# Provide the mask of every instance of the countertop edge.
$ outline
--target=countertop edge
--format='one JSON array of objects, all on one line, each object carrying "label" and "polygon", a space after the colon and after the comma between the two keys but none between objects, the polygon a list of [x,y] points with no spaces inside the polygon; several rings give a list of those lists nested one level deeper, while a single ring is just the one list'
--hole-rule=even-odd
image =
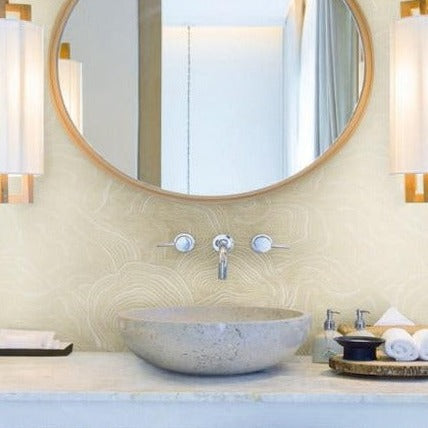
[{"label": "countertop edge", "polygon": [[368,393],[348,394],[308,393],[241,393],[237,392],[229,393],[207,392],[199,393],[177,392],[116,392],[112,391],[100,392],[57,392],[33,391],[31,392],[0,392],[0,402],[29,401],[27,402],[38,401],[50,402],[61,401],[106,402],[142,402],[153,403],[157,402],[172,403],[188,403],[192,402],[211,403],[290,403],[297,404],[301,403],[336,404],[403,404],[407,403],[428,405],[428,393],[423,395],[419,394],[372,394]]}]

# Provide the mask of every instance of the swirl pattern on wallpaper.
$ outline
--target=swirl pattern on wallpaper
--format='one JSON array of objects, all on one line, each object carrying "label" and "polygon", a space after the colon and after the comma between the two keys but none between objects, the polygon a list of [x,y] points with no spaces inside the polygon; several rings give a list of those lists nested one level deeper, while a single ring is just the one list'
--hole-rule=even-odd
[{"label": "swirl pattern on wallpaper", "polygon": [[[313,313],[313,334],[320,330],[326,309],[331,308],[341,311],[340,321],[352,322],[356,308],[369,309],[371,322],[392,304],[417,322],[427,323],[428,237],[427,206],[404,205],[401,179],[388,175],[388,89],[387,85],[389,24],[398,14],[398,0],[360,0],[373,34],[376,68],[373,92],[365,117],[351,140],[323,166],[285,187],[259,197],[221,204],[180,202],[151,195],[121,182],[98,168],[73,145],[62,128],[49,102],[46,114],[46,174],[36,180],[34,205],[0,207],[1,232],[0,237],[0,327],[55,329],[61,339],[73,341],[79,350],[122,350],[124,346],[117,327],[118,311],[139,307],[203,304],[234,304],[291,307]],[[227,281],[217,281],[217,255],[211,248],[212,238],[219,233],[230,233],[237,245],[231,254]],[[290,244],[290,250],[258,255],[250,251],[249,240],[257,233],[269,233],[277,242]],[[197,238],[197,246],[191,254],[183,254],[156,246],[183,231],[192,233]],[[61,5],[54,1],[33,0],[36,20],[50,28]],[[310,340],[302,350],[309,352]]]}]

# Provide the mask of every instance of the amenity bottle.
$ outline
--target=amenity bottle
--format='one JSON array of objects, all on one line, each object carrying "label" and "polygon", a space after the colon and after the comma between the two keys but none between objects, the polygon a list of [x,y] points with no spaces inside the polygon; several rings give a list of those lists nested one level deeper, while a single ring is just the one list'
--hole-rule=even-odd
[{"label": "amenity bottle", "polygon": [[343,352],[342,347],[333,339],[342,335],[336,331],[336,325],[332,315],[340,313],[336,312],[328,308],[326,319],[324,323],[324,331],[316,336],[313,343],[313,348],[312,359],[314,363],[328,363],[330,357]]}]

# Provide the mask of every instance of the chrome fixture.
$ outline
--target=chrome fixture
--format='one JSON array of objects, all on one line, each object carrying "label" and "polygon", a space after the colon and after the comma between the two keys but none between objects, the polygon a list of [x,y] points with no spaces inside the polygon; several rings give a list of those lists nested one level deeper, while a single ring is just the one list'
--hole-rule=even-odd
[{"label": "chrome fixture", "polygon": [[364,318],[364,314],[370,314],[370,311],[366,310],[357,309],[356,312],[356,319],[354,325],[355,329],[358,330],[363,330],[366,326],[365,320]]},{"label": "chrome fixture", "polygon": [[287,249],[291,248],[288,245],[284,244],[274,244],[272,239],[269,235],[263,234],[259,234],[255,236],[254,236],[251,241],[251,249],[257,253],[266,253],[270,251],[272,249]]},{"label": "chrome fixture", "polygon": [[215,237],[213,241],[213,247],[215,251],[219,252],[218,278],[220,280],[224,280],[227,278],[228,262],[228,253],[233,249],[234,245],[234,240],[229,236],[224,234],[220,234]]},{"label": "chrome fixture", "polygon": [[176,250],[182,253],[186,253],[192,251],[194,248],[196,243],[195,239],[191,234],[187,233],[180,233],[175,237],[173,242],[165,243],[161,243],[156,246],[159,247],[175,247]]}]

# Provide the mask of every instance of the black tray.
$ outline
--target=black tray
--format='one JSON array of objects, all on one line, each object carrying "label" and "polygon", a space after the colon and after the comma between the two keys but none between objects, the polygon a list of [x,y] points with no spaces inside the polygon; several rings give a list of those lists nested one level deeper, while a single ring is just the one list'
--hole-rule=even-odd
[{"label": "black tray", "polygon": [[3,348],[5,349],[0,349],[0,356],[33,356],[40,357],[67,356],[72,352],[73,348],[73,343],[67,343],[65,347],[61,349],[9,349]]}]

